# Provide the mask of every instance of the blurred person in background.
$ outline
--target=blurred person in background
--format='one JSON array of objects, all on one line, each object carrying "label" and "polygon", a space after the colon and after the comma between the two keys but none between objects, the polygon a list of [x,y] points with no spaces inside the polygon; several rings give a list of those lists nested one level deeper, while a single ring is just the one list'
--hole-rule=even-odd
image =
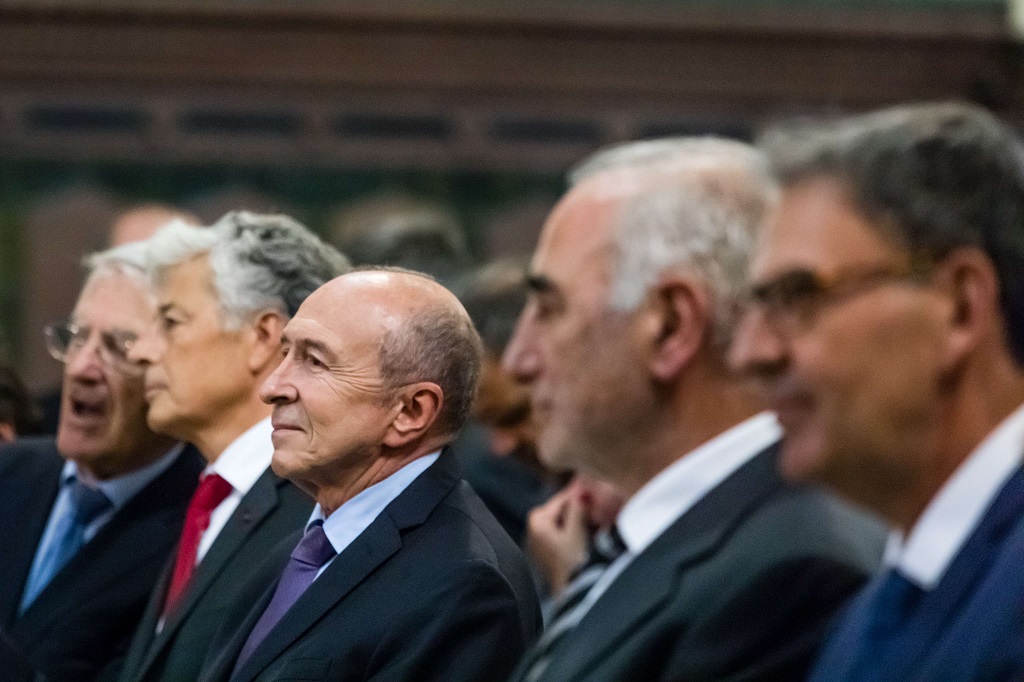
[{"label": "blurred person in background", "polygon": [[812,680],[989,681],[1024,679],[1024,472],[1020,466],[1024,444],[1024,146],[1008,128],[982,109],[953,103],[894,108],[829,124],[770,133],[764,142],[783,187],[780,207],[761,239],[752,267],[751,303],[737,334],[731,359],[763,385],[787,432],[780,463],[787,478],[820,483],[882,516],[892,527],[883,571],[852,603],[816,665]]},{"label": "blurred person in background", "polygon": [[531,266],[531,297],[504,356],[507,368],[530,386],[542,461],[554,467],[573,468],[613,484],[626,500],[601,550],[564,592],[545,630],[512,679],[517,681],[620,680],[796,680],[805,672],[835,612],[879,561],[883,537],[879,525],[819,492],[784,483],[775,471],[781,429],[751,391],[727,370],[725,353],[753,239],[774,206],[775,190],[760,155],[746,144],[710,138],[638,142],[599,152],[571,172],[571,188],[549,216]]},{"label": "blurred person in background", "polygon": [[36,435],[42,432],[42,414],[20,377],[11,367],[0,365],[0,442],[10,442],[19,437]]},{"label": "blurred person in background", "polygon": [[7,682],[47,679],[53,682],[81,682],[116,679],[124,652],[164,564],[176,541],[202,465],[199,453],[147,428],[142,372],[126,358],[129,347],[155,315],[155,306],[144,271],[143,247],[131,245],[92,256],[87,263],[90,271],[69,322],[46,330],[50,353],[65,364],[59,428],[56,437],[22,439],[0,450],[0,572],[5,577],[0,583],[0,673]]},{"label": "blurred person in background", "polygon": [[[113,247],[145,240],[166,224],[176,221],[186,224],[196,225],[200,222],[196,216],[180,208],[160,203],[144,203],[131,206],[120,213],[111,224],[107,234],[106,247]],[[41,432],[51,434],[57,432],[61,402],[61,389],[59,385],[39,392],[38,402],[42,416]]]},{"label": "blurred person in background", "polygon": [[501,359],[527,298],[525,262],[499,260],[481,267],[468,278],[461,300],[480,334],[484,348],[479,385],[471,419],[452,448],[462,465],[467,480],[513,539],[522,546],[525,541],[527,517],[531,509],[547,500],[557,489],[561,476],[544,468],[536,456],[536,429],[531,416],[528,391],[501,366]]},{"label": "blurred person in background", "polygon": [[351,259],[354,265],[389,265],[429,274],[450,290],[460,294],[463,279],[470,272],[472,261],[461,222],[454,210],[438,203],[400,194],[385,194],[360,200],[337,211],[328,220],[327,233],[331,242]]},{"label": "blurred person in background", "polygon": [[149,427],[195,445],[208,462],[189,508],[177,552],[155,589],[124,665],[123,682],[195,680],[225,610],[236,599],[255,600],[277,577],[281,564],[264,563],[265,556],[285,537],[302,527],[314,505],[307,495],[269,470],[272,454],[270,407],[259,398],[260,386],[282,360],[281,331],[309,293],[348,269],[346,258],[289,217],[236,212],[207,228],[176,224],[163,228],[146,244],[149,270],[157,291],[158,320],[135,342],[129,357],[144,369]]}]

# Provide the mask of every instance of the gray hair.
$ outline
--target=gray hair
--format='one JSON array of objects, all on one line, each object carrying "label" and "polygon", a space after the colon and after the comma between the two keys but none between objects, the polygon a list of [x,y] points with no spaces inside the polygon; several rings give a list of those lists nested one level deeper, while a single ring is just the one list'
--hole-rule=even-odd
[{"label": "gray hair", "polygon": [[132,242],[87,255],[82,261],[86,274],[87,282],[96,277],[113,273],[124,275],[136,281],[150,293],[151,289],[148,274],[148,251],[144,242]]},{"label": "gray hair", "polygon": [[714,300],[713,339],[718,345],[727,343],[734,328],[738,300],[744,286],[755,237],[775,203],[777,192],[762,155],[750,145],[735,141],[711,137],[697,138],[673,138],[629,143],[600,151],[577,166],[568,175],[572,186],[606,171],[634,171],[642,185],[637,193],[623,202],[612,231],[616,255],[608,304],[614,309],[626,311],[635,309],[661,274],[681,268],[700,277],[706,284]]},{"label": "gray hair", "polygon": [[[436,424],[439,433],[454,438],[469,416],[478,383],[483,350],[480,337],[467,313],[457,301],[453,300],[450,304],[440,303],[426,307],[405,319],[401,325],[385,334],[379,348],[379,367],[382,381],[386,391],[393,391],[411,383],[422,381],[434,382],[442,389],[443,405]],[[436,282],[432,276],[402,268],[368,266],[358,270],[404,273]]]},{"label": "gray hair", "polygon": [[237,328],[259,311],[274,310],[288,318],[292,317],[306,297],[324,283],[348,271],[350,267],[346,258],[295,220],[283,215],[261,215],[243,211],[229,213],[208,229],[175,223],[162,229],[148,241],[148,269],[153,278],[159,282],[166,269],[192,257],[207,254],[226,329]]},{"label": "gray hair", "polygon": [[958,247],[981,248],[993,262],[1000,284],[1000,303],[1007,328],[1006,336],[1017,363],[1024,366],[1024,146],[1014,134],[986,110],[967,104],[943,103],[895,107],[830,123],[792,125],[767,132],[762,142],[772,167],[785,187],[816,178],[832,178],[842,185],[854,207],[868,217],[870,225],[924,262],[936,262]]}]

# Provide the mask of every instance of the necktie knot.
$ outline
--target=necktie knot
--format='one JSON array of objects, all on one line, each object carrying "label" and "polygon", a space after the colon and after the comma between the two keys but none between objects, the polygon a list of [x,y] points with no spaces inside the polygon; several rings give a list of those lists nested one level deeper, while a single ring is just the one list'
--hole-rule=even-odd
[{"label": "necktie knot", "polygon": [[323,522],[319,520],[313,522],[306,531],[303,537],[291,554],[293,560],[315,568],[320,568],[337,554],[323,528]]},{"label": "necktie knot", "polygon": [[230,483],[216,473],[209,473],[201,479],[190,503],[190,510],[207,517],[226,499],[233,489]]},{"label": "necktie knot", "polygon": [[85,527],[113,506],[109,498],[99,489],[90,487],[77,478],[69,489],[69,493],[76,521]]}]

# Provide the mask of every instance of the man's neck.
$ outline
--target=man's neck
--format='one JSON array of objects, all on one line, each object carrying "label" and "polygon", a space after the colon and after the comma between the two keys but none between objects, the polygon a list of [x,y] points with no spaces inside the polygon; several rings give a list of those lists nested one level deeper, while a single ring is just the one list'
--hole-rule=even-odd
[{"label": "man's neck", "polygon": [[189,441],[199,450],[208,464],[214,463],[229,446],[243,434],[257,424],[270,416],[272,407],[256,400],[229,410],[225,410],[203,428],[188,437]]}]

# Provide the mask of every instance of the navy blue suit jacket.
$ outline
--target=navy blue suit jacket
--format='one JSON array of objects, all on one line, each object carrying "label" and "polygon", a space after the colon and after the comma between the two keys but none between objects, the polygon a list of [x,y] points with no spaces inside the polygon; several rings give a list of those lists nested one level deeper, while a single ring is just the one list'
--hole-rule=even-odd
[{"label": "navy blue suit jacket", "polygon": [[[206,682],[232,680],[236,682],[303,680],[446,682],[505,679],[540,628],[539,605],[525,557],[460,476],[452,454],[445,453],[405,489],[325,570],[274,627],[234,678],[230,678],[239,652],[271,598],[274,586],[257,602],[237,604],[245,618],[228,617],[228,622],[243,622],[236,631],[224,630],[200,679]],[[290,553],[299,540],[299,534],[282,544],[282,551]]]},{"label": "navy blue suit jacket", "polygon": [[903,682],[1009,682],[1024,679],[1024,471],[1018,470],[1008,481],[936,587],[909,602],[908,612],[887,644],[865,647],[865,632],[869,618],[868,605],[881,585],[880,577],[869,584],[847,610],[815,666],[814,682],[835,682],[862,677],[855,668],[866,655],[873,673],[868,680]]},{"label": "navy blue suit jacket", "polygon": [[179,535],[187,507],[203,465],[201,455],[189,445],[169,468],[128,502],[53,578],[23,614],[18,615],[19,604],[35,554],[57,495],[64,459],[57,453],[54,438],[23,439],[0,449],[0,586],[0,621],[7,634],[0,642],[20,651],[35,674],[57,682],[83,682],[115,678],[135,627],[162,568]]}]

